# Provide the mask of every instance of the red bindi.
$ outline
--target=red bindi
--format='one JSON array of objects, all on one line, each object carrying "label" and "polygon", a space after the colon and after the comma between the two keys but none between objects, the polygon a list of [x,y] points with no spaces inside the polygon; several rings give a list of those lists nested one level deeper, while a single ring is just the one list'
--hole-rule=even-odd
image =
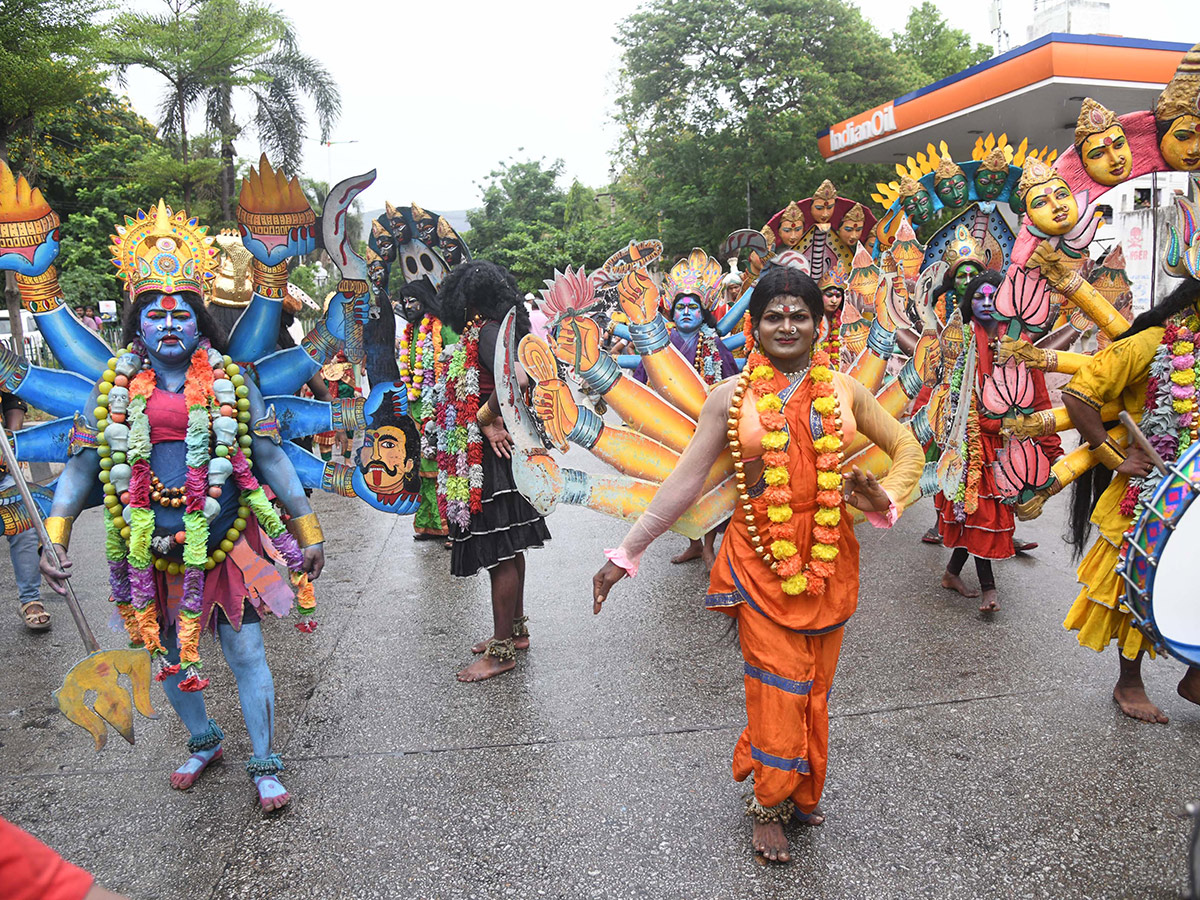
[{"label": "red bindi", "polygon": [[171,296],[164,296],[161,301],[161,307],[164,309],[169,311],[175,309],[176,305],[176,299]]}]

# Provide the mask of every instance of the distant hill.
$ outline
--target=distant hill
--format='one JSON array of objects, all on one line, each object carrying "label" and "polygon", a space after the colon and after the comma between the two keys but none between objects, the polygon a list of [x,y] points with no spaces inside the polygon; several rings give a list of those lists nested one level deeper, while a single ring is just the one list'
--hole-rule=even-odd
[{"label": "distant hill", "polygon": [[[466,210],[456,210],[450,211],[438,209],[434,207],[425,207],[430,211],[444,216],[460,235],[470,230]],[[366,213],[366,219],[368,223],[384,213],[384,209],[380,208]]]}]

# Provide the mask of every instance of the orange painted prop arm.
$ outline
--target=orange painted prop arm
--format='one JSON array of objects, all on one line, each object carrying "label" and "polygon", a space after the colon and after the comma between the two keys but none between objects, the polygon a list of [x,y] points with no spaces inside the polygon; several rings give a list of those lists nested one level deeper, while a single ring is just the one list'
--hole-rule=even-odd
[{"label": "orange painted prop arm", "polygon": [[1042,241],[1034,250],[1025,264],[1026,268],[1039,270],[1053,288],[1071,301],[1110,338],[1115,338],[1128,329],[1130,324],[1115,307],[1076,271],[1069,266],[1063,254],[1054,248],[1046,241]]},{"label": "orange painted prop arm", "polygon": [[[1051,481],[1048,486],[1035,494],[1029,501],[1015,505],[1016,517],[1023,521],[1034,519],[1040,515],[1045,502],[1099,463],[1090,448],[1084,444],[1059,459],[1051,468]],[[1122,446],[1127,445],[1128,431],[1124,426],[1120,425],[1108,430],[1109,437]]]},{"label": "orange painted prop arm", "polygon": [[[1002,422],[1002,434],[1009,435],[1017,438],[1046,436],[1075,429],[1065,406],[1004,418]],[[1118,415],[1124,407],[1123,402],[1119,398],[1105,403],[1100,412],[1103,421],[1115,421]]]},{"label": "orange painted prop arm", "polygon": [[633,429],[679,453],[685,448],[695,431],[696,423],[642,384],[625,375],[615,361],[599,348],[600,328],[592,319],[572,318],[560,324],[558,340],[554,344],[554,351],[558,359],[571,366],[584,384],[604,397],[607,404]]},{"label": "orange painted prop arm", "polygon": [[[644,512],[657,492],[659,485],[617,476],[588,476],[583,491],[575,491],[571,497],[564,493],[564,500],[632,523]],[[704,495],[671,526],[670,530],[692,539],[699,539],[730,517],[737,501],[737,488],[734,479],[730,478]]]},{"label": "orange painted prop arm", "polygon": [[629,319],[629,328],[634,345],[642,360],[650,384],[657,393],[678,409],[693,419],[697,419],[707,395],[707,388],[693,366],[670,344],[665,321],[658,311],[658,290],[648,275],[639,270],[626,275],[619,284],[620,306]]}]

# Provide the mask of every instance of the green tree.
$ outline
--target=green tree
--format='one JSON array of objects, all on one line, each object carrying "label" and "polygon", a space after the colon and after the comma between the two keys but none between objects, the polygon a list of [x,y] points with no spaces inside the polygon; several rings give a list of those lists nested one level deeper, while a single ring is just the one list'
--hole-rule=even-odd
[{"label": "green tree", "polygon": [[911,8],[904,32],[894,32],[892,38],[896,51],[912,60],[920,70],[927,82],[933,82],[947,77],[992,57],[992,46],[980,43],[973,46],[969,35],[965,32],[951,27],[932,0],[923,0],[920,6]]},{"label": "green tree", "polygon": [[899,52],[846,0],[652,0],[623,22],[616,39],[623,51],[617,114],[623,135],[616,158],[624,170],[617,184],[618,206],[644,236],[662,238],[668,256],[681,255],[694,245],[712,251],[731,230],[749,226],[756,229],[787,202],[808,196],[823,178],[830,178],[844,196],[865,198],[887,171],[884,166],[826,165],[817,148],[819,130],[927,83],[925,73],[907,53]]},{"label": "green tree", "polygon": [[[313,57],[302,53],[291,20],[258,0],[164,0],[165,12],[158,14],[127,12],[117,17],[110,27],[111,37],[105,44],[105,55],[122,78],[130,68],[141,67],[159,73],[169,84],[158,111],[163,134],[176,141],[185,169],[193,160],[187,117],[194,108],[202,107],[207,128],[217,136],[223,166],[219,181],[222,220],[231,221],[237,186],[234,142],[242,135],[247,123],[237,121],[234,105],[243,94],[253,102],[251,121],[262,146],[275,165],[292,172],[299,170],[306,131],[303,97],[313,100],[323,141],[340,112],[340,94],[325,68]],[[199,180],[190,173],[184,200],[191,203],[191,185]]]},{"label": "green tree", "polygon": [[609,215],[607,201],[602,212],[595,192],[576,181],[567,192],[556,184],[564,169],[561,159],[548,164],[543,160],[509,161],[500,164],[480,186],[484,205],[467,213],[471,231],[463,236],[475,257],[489,259],[510,269],[523,291],[539,291],[555,269],[584,265],[589,271],[599,267],[610,254],[630,241],[634,227],[625,219]]}]

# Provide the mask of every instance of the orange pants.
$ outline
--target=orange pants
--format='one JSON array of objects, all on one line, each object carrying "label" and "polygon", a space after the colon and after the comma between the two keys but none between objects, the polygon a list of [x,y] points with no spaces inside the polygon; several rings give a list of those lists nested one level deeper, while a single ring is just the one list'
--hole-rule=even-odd
[{"label": "orange pants", "polygon": [[745,664],[745,692],[748,723],[734,750],[733,771],[735,780],[742,781],[753,772],[756,798],[763,806],[775,806],[790,796],[800,811],[810,813],[819,802],[824,786],[828,754],[828,699],[844,633],[842,626],[820,635],[805,635],[783,628],[743,603],[734,607],[738,619],[739,637]]}]

